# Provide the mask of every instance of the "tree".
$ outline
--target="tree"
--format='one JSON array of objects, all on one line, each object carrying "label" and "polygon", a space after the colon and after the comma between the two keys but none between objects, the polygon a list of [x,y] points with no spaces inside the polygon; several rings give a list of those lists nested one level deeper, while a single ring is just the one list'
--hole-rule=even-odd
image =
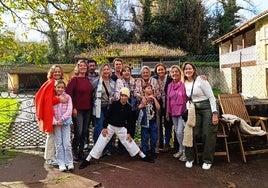
[{"label": "tree", "polygon": [[242,9],[242,7],[237,6],[236,0],[220,0],[219,3],[221,3],[223,9],[223,13],[222,14],[218,14],[217,21],[219,24],[219,36],[223,35],[231,31],[236,28],[236,24],[240,22],[240,18],[238,15],[238,11]]},{"label": "tree", "polygon": [[45,55],[48,51],[47,44],[43,43],[32,43],[34,42],[28,43],[23,43],[19,41],[15,40],[14,33],[10,32],[9,32],[4,35],[0,35],[0,65],[9,64],[17,64],[32,63],[39,64],[39,65],[43,64],[47,61]]},{"label": "tree", "polygon": [[110,10],[114,8],[114,0],[98,0],[94,1],[82,0],[77,1],[55,0],[19,0],[15,1],[0,1],[1,6],[0,11],[10,13],[14,19],[14,21],[18,21],[24,24],[23,19],[17,12],[21,11],[25,13],[23,17],[26,19],[30,20],[30,27],[47,36],[49,43],[48,61],[51,63],[59,63],[68,61],[69,58],[74,56],[69,52],[71,43],[68,42],[75,40],[78,44],[85,43],[89,44],[91,46],[99,46],[104,45],[105,41],[103,39],[102,33],[97,32],[106,20],[107,16],[110,14]]},{"label": "tree", "polygon": [[203,24],[207,22],[204,21],[205,15],[205,9],[200,0],[161,0],[157,1],[147,0],[139,0],[142,8],[142,19],[138,20],[138,17],[136,13],[132,15],[134,15],[134,22],[139,24],[140,29],[139,30],[140,41],[145,42],[152,42],[163,45],[173,48],[181,48],[192,53],[202,53],[202,46],[204,39],[205,35],[201,35],[201,32],[205,32]]}]

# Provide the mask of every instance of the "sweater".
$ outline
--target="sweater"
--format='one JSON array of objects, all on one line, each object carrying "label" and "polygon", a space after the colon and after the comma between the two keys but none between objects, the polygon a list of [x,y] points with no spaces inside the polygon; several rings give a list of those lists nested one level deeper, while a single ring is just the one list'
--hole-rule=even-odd
[{"label": "sweater", "polygon": [[186,104],[188,97],[187,97],[185,88],[184,84],[180,81],[176,83],[175,82],[171,82],[168,86],[167,95],[167,109],[168,113],[172,116],[181,116],[183,112],[184,112],[186,108]]},{"label": "sweater", "polygon": [[[212,88],[208,81],[206,80],[204,80],[198,76],[195,81],[193,90],[192,99],[194,103],[197,102],[208,100],[209,100],[212,112],[217,111],[216,99],[215,99]],[[187,96],[190,97],[192,88],[193,82],[185,82],[185,85]]]},{"label": "sweater", "polygon": [[103,127],[106,128],[107,128],[108,124],[109,124],[116,127],[126,127],[128,134],[130,130],[130,124],[132,116],[131,117],[132,113],[131,106],[127,103],[123,105],[120,101],[119,99],[118,101],[114,101],[110,106],[107,112]]},{"label": "sweater", "polygon": [[74,77],[68,82],[65,92],[70,95],[72,99],[73,104],[73,108],[79,110],[88,110],[91,108],[91,104],[93,88],[92,85],[87,77]]}]

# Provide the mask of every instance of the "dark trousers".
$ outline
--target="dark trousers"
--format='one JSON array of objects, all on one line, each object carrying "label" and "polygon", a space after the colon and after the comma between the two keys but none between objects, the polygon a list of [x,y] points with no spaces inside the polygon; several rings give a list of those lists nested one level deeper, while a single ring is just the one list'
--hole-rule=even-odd
[{"label": "dark trousers", "polygon": [[[213,163],[215,150],[216,142],[216,138],[217,134],[218,126],[212,124],[212,114],[210,104],[208,100],[204,101],[202,101],[197,104],[195,102],[196,118],[196,124],[194,128],[193,129],[193,135],[195,140],[200,140],[201,138],[204,147],[203,154],[202,153],[203,162],[211,164]],[[187,160],[188,161],[193,161],[195,158],[194,148],[192,147],[185,147],[185,152]]]},{"label": "dark trousers", "polygon": [[90,110],[77,110],[77,118],[74,118],[73,116],[74,130],[74,136],[72,145],[74,153],[74,154],[78,154],[78,152],[83,152],[84,144],[85,140],[85,136],[88,130],[89,125],[89,121],[91,112]]}]

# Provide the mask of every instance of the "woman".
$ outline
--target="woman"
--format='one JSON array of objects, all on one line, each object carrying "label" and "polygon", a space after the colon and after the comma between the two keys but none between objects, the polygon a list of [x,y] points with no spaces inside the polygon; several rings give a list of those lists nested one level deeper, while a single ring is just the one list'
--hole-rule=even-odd
[{"label": "woman", "polygon": [[[94,80],[93,82],[94,94],[93,116],[94,116],[94,127],[93,138],[95,144],[103,128],[103,125],[106,113],[109,107],[109,106],[114,100],[115,82],[110,78],[112,74],[111,68],[109,64],[103,64],[100,68],[99,73],[100,77],[99,78]],[[106,147],[104,150],[103,154],[106,155],[111,155],[112,146],[111,141]]]},{"label": "woman", "polygon": [[[192,96],[192,100],[195,104],[196,118],[196,124],[193,129],[194,139],[198,138],[202,138],[204,145],[204,149],[202,157],[203,157],[203,162],[202,169],[207,170],[211,168],[213,162],[215,150],[216,140],[216,136],[218,128],[217,123],[218,125],[218,114],[217,110],[216,101],[211,86],[208,81],[203,79],[199,76],[197,76],[197,69],[193,64],[189,62],[185,62],[182,67],[184,74],[184,81],[187,95],[189,98],[193,86]],[[187,162],[186,160],[185,166],[190,169],[193,165],[194,157],[194,151],[193,147],[185,147],[185,151]]]},{"label": "woman", "polygon": [[183,135],[185,123],[181,116],[183,112],[184,112],[186,108],[186,104],[188,97],[187,98],[185,87],[182,81],[181,82],[182,76],[182,72],[179,66],[175,65],[172,65],[170,69],[170,75],[173,80],[168,86],[167,93],[167,107],[166,118],[169,119],[171,115],[174,126],[174,130],[179,144],[179,151],[173,155],[175,158],[179,158],[180,161],[186,161],[185,153],[185,149],[182,143],[183,143]]},{"label": "woman", "polygon": [[[141,69],[140,74],[141,72],[141,78],[140,78],[136,80],[136,86],[135,95],[139,101],[140,100],[142,101],[138,103],[146,103],[145,93],[144,93],[143,89],[142,89],[144,85],[148,83],[151,84],[153,92],[154,97],[160,102],[161,96],[159,85],[156,78],[151,77],[151,71],[149,67],[147,66],[143,66]],[[156,114],[157,122],[158,130],[160,125],[159,116],[159,112],[157,109]],[[157,153],[159,153],[158,142],[157,145],[154,151],[156,152],[156,153],[152,154],[156,157],[157,157]]]},{"label": "woman", "polygon": [[[154,76],[153,77],[157,79],[159,86],[161,97],[160,101],[159,102],[161,106],[159,121],[160,122],[159,131],[159,148],[163,149],[163,152],[167,152],[168,151],[170,147],[169,143],[172,136],[172,122],[170,117],[167,121],[166,114],[166,97],[168,84],[172,81],[172,78],[167,74],[167,70],[166,66],[162,63],[159,63],[155,66],[154,71],[156,75]],[[165,133],[163,136],[163,124],[164,126]],[[161,123],[164,122],[164,124]]]},{"label": "woman", "polygon": [[84,158],[83,147],[84,149],[85,136],[89,126],[90,115],[91,111],[91,100],[93,89],[93,88],[89,79],[88,78],[88,65],[86,61],[84,60],[79,60],[74,70],[75,74],[76,75],[72,78],[71,78],[66,88],[66,93],[70,95],[72,99],[73,105],[72,116],[74,125],[74,129],[73,148],[74,160],[83,160]]},{"label": "woman", "polygon": [[141,72],[141,78],[137,79],[136,81],[136,85],[135,96],[139,98],[139,99],[143,99],[144,97],[144,93],[142,88],[145,83],[150,83],[152,86],[153,91],[154,95],[157,99],[158,100],[160,100],[161,96],[159,85],[156,78],[151,77],[151,71],[149,67],[147,66],[143,66],[141,69],[140,74]]},{"label": "woman", "polygon": [[56,160],[55,155],[56,149],[55,151],[54,135],[53,124],[52,126],[54,113],[53,110],[53,105],[57,104],[61,102],[67,102],[67,99],[63,98],[59,98],[55,96],[54,88],[55,80],[62,79],[63,75],[63,71],[61,66],[59,65],[52,65],[52,66],[48,72],[47,76],[48,80],[43,84],[37,92],[35,96],[35,100],[36,114],[39,127],[41,131],[46,133],[47,134],[45,146],[44,160],[45,159],[47,164],[52,165],[57,165],[57,161]]}]

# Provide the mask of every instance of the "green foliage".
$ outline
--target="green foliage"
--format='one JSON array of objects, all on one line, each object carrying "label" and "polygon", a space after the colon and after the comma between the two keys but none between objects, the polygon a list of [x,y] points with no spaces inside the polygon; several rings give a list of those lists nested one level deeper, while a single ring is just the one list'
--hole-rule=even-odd
[{"label": "green foliage", "polygon": [[218,98],[218,95],[223,93],[221,91],[217,89],[213,89],[214,96],[217,98]]},{"label": "green foliage", "polygon": [[11,124],[14,119],[15,118],[19,108],[19,101],[16,99],[0,99],[0,136],[0,147],[4,141],[8,138],[8,132]]},{"label": "green foliage", "polygon": [[195,64],[196,67],[210,67],[219,68],[219,56],[218,54],[204,55],[192,55],[190,54],[181,59],[182,62],[189,61]]},{"label": "green foliage", "polygon": [[192,53],[199,54],[204,51],[203,44],[206,42],[208,34],[207,27],[205,20],[205,10],[204,5],[195,0],[185,0],[168,2],[164,1],[159,1],[158,4],[159,7],[155,10],[151,4],[149,4],[153,2],[151,0],[147,0],[144,4],[143,9],[144,14],[143,23],[140,30],[141,40],[143,42],[152,42],[156,44],[163,45],[170,48],[181,48],[187,51]]},{"label": "green foliage", "polygon": [[[27,1],[21,0],[15,1],[4,1],[1,7],[1,11],[12,15],[15,21],[19,22],[25,26],[24,19],[30,20],[30,27],[35,30],[38,31],[47,37],[49,42],[46,50],[46,54],[41,57],[45,57],[48,60],[41,59],[39,55],[35,57],[36,53],[29,56],[19,53],[19,60],[26,60],[30,63],[33,59],[37,61],[33,63],[45,62],[54,63],[63,63],[75,54],[75,50],[72,41],[76,40],[78,45],[84,43],[89,44],[90,47],[102,46],[106,44],[104,35],[104,31],[100,29],[103,25],[110,17],[110,15],[115,7],[114,4],[114,0],[105,0],[93,1],[83,0],[77,1],[55,0],[48,1],[38,0],[31,0]],[[25,13],[23,18],[18,14],[15,13],[20,11]],[[12,62],[18,58],[8,58]],[[41,47],[40,51],[43,52],[45,49]],[[10,46],[16,46],[15,44]],[[15,55],[11,54],[12,57]]]},{"label": "green foliage", "polygon": [[210,67],[219,68],[219,62],[193,62],[196,67]]},{"label": "green foliage", "polygon": [[217,18],[219,25],[219,34],[220,36],[225,34],[231,31],[236,28],[236,24],[239,23],[240,19],[237,14],[240,9],[242,9],[242,7],[241,7],[236,4],[236,0],[221,0],[220,3],[222,4],[223,12],[223,13],[218,15]]},{"label": "green foliage", "polygon": [[47,55],[48,48],[47,44],[43,43],[32,43],[34,42],[29,43],[25,43],[15,40],[14,33],[10,32],[9,32],[4,35],[0,35],[0,63],[1,65],[6,64],[22,64],[27,63],[34,64],[32,63],[39,64],[43,64],[47,62],[46,57],[46,53]]}]

